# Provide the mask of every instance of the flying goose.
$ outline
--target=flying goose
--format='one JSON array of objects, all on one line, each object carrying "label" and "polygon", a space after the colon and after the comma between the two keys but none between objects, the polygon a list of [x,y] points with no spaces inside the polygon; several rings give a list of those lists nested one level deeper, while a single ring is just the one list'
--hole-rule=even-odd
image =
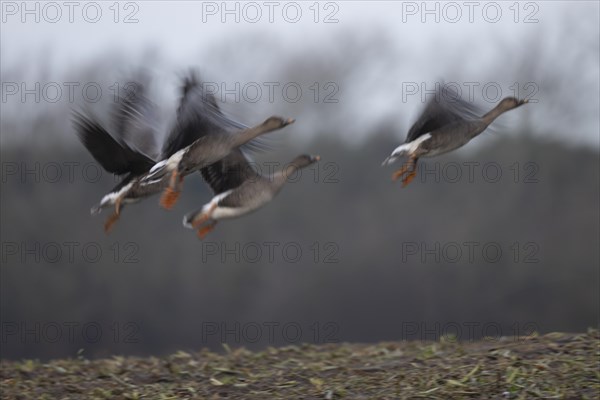
[{"label": "flying goose", "polygon": [[456,149],[463,146],[486,129],[497,117],[507,111],[525,104],[529,100],[522,100],[512,97],[507,97],[500,101],[498,105],[483,116],[477,117],[482,114],[475,106],[459,98],[455,91],[447,89],[437,91],[434,98],[430,101],[421,115],[409,130],[405,143],[396,148],[392,153],[381,165],[390,165],[402,156],[407,155],[410,160],[391,176],[394,181],[402,177],[403,188],[411,182],[416,174],[417,162],[420,157],[433,157]]},{"label": "flying goose", "polygon": [[[74,121],[77,133],[83,144],[104,169],[118,175],[126,175],[118,185],[101,199],[100,203],[92,208],[91,213],[96,214],[106,207],[114,205],[114,211],[105,224],[105,231],[109,231],[120,215],[121,209],[127,204],[136,202],[143,198],[160,192],[168,186],[168,177],[142,181],[158,160],[166,160],[181,149],[191,145],[209,129],[201,118],[196,118],[198,113],[203,113],[204,120],[216,119],[232,129],[246,129],[245,126],[225,117],[220,111],[213,95],[204,91],[202,82],[197,79],[195,74],[191,73],[183,82],[181,99],[177,111],[177,121],[165,141],[160,155],[151,157],[146,155],[128,144],[131,140],[150,142],[157,136],[158,121],[156,107],[145,95],[145,84],[135,81],[135,94],[124,97],[118,102],[114,116],[115,134],[111,135],[94,117],[78,112],[74,112]],[[252,142],[246,145],[256,145]]]},{"label": "flying goose", "polygon": [[320,156],[302,155],[298,156],[285,168],[270,176],[264,176],[255,172],[251,167],[247,158],[241,150],[236,148],[226,157],[219,161],[201,169],[202,176],[211,188],[215,195],[212,200],[197,210],[186,215],[183,220],[183,226],[192,229],[198,229],[198,236],[202,239],[213,229],[219,220],[238,217],[254,211],[270,202],[282,188],[288,177],[296,171],[306,167],[320,160]]},{"label": "flying goose", "polygon": [[[135,80],[135,91],[124,97],[120,97],[113,114],[113,135],[91,114],[77,111],[73,111],[73,121],[77,135],[82,143],[94,158],[106,171],[123,177],[120,182],[91,209],[91,215],[98,214],[102,209],[111,205],[116,205],[115,214],[109,217],[104,225],[107,232],[116,220],[120,210],[120,201],[124,195],[128,193],[139,177],[148,172],[155,163],[154,159],[130,144],[126,138],[135,139],[139,142],[153,143],[156,118],[156,107],[145,95],[145,84]],[[141,196],[131,196],[126,199],[127,204]]]},{"label": "flying goose", "polygon": [[201,107],[193,103],[195,107],[188,107],[185,111],[181,129],[200,129],[200,136],[190,145],[177,151],[170,157],[156,164],[144,178],[142,184],[150,183],[168,176],[169,183],[161,198],[160,204],[167,209],[171,209],[176,202],[181,192],[184,176],[215,163],[230,154],[232,150],[256,140],[260,136],[279,129],[293,123],[294,119],[286,119],[275,116],[270,117],[261,124],[250,128],[243,129],[222,115],[216,102],[204,102]]}]

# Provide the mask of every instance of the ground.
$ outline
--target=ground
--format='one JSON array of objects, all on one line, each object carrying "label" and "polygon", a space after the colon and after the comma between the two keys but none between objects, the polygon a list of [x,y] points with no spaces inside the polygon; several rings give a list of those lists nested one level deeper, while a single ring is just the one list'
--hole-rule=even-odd
[{"label": "ground", "polygon": [[243,349],[229,350],[221,354],[205,351],[190,354],[182,352],[162,358],[115,357],[101,360],[67,359],[42,363],[35,361],[2,361],[0,375],[2,399],[302,399],[467,399],[471,398],[494,399],[550,399],[598,399],[600,395],[600,337],[598,329],[579,334],[554,333],[524,338],[505,338],[462,343],[446,339],[440,342],[390,342],[371,345],[353,344],[307,345],[271,348],[261,352],[253,352]]}]

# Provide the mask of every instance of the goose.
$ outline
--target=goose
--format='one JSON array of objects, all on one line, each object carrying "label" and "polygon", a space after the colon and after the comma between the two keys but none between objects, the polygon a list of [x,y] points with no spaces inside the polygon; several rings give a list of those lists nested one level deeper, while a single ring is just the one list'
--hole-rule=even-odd
[{"label": "goose", "polygon": [[[114,124],[116,128],[114,134],[109,133],[95,117],[79,112],[74,112],[74,121],[77,134],[84,145],[106,171],[119,175],[125,175],[119,184],[101,199],[100,203],[91,209],[92,215],[98,214],[104,208],[114,205],[114,211],[105,222],[104,230],[108,233],[119,217],[122,209],[126,204],[131,204],[151,195],[159,193],[168,186],[168,179],[156,179],[142,182],[152,168],[160,160],[167,159],[181,149],[193,144],[206,131],[206,126],[190,115],[189,109],[203,110],[210,107],[212,114],[206,117],[220,120],[222,124],[235,129],[245,129],[245,126],[227,118],[221,113],[213,95],[204,91],[202,83],[194,72],[183,78],[180,103],[177,110],[177,122],[168,135],[159,156],[148,156],[130,146],[125,138],[148,142],[157,136],[158,119],[155,105],[145,96],[146,84],[133,80],[135,91],[134,95],[121,98],[116,107]],[[247,146],[257,145],[249,142]]]},{"label": "goose", "polygon": [[[128,96],[120,97],[113,114],[113,124],[115,128],[111,134],[95,116],[87,112],[73,110],[72,119],[77,136],[84,146],[105,171],[109,172],[122,177],[120,181],[109,193],[104,196],[99,203],[91,208],[91,215],[99,214],[102,209],[112,205],[116,206],[115,214],[109,217],[104,225],[107,233],[116,220],[120,210],[120,199],[131,190],[138,178],[148,172],[155,163],[155,159],[134,147],[126,138],[136,138],[140,141],[144,141],[151,146],[154,141],[154,127],[156,112],[155,106],[145,95],[145,84],[139,81],[131,81],[134,85],[136,91]],[[126,203],[133,202],[142,195],[127,197]]]},{"label": "goose", "polygon": [[512,97],[507,97],[501,100],[491,111],[480,117],[481,113],[477,107],[459,98],[456,92],[447,88],[437,91],[434,98],[430,101],[421,115],[409,130],[404,144],[399,146],[383,161],[382,166],[391,164],[401,157],[406,155],[410,160],[392,175],[392,180],[402,179],[403,187],[407,186],[416,176],[417,162],[420,157],[432,157],[446,153],[463,146],[486,129],[494,120],[507,111],[528,103],[528,99],[522,100]]},{"label": "goose", "polygon": [[[171,209],[175,204],[181,192],[184,177],[195,171],[200,170],[222,159],[230,154],[232,150],[252,142],[256,145],[256,139],[260,136],[280,129],[295,122],[292,118],[284,118],[276,116],[271,116],[262,123],[250,128],[243,129],[222,116],[217,104],[213,102],[202,103],[202,107],[189,107],[185,111],[186,115],[184,125],[188,124],[193,129],[201,128],[200,136],[190,145],[177,151],[171,156],[153,166],[149,172],[142,180],[142,184],[149,184],[158,180],[164,180],[168,176],[168,186],[161,197],[160,204],[164,209]],[[187,129],[185,126],[180,129]]]},{"label": "goose", "polygon": [[218,221],[222,219],[235,218],[252,212],[262,207],[268,203],[279,193],[289,176],[299,170],[319,161],[321,156],[315,155],[299,155],[284,168],[270,176],[266,176],[256,173],[251,167],[248,159],[241,149],[233,149],[228,156],[219,161],[201,169],[201,173],[203,178],[214,192],[214,197],[199,209],[184,216],[183,226],[192,229],[198,229],[198,237],[202,239],[215,228]]}]

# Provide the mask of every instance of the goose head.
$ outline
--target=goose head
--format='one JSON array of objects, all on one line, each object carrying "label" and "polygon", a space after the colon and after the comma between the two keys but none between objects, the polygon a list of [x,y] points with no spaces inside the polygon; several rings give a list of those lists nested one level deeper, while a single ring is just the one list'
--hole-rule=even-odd
[{"label": "goose head", "polygon": [[317,155],[312,155],[305,154],[297,156],[294,160],[292,160],[289,164],[298,170],[306,167],[310,165],[319,161],[321,156]]},{"label": "goose head", "polygon": [[295,172],[304,168],[320,160],[320,156],[314,155],[303,154],[298,156],[295,158],[281,170],[277,173],[275,175],[273,179],[276,185],[276,186],[280,186],[287,181],[288,177],[292,176]]},{"label": "goose head", "polygon": [[279,129],[291,124],[295,122],[295,119],[291,118],[285,118],[274,116],[272,116],[263,122],[263,126],[266,131],[270,131]]},{"label": "goose head", "polygon": [[497,108],[498,108],[504,111],[507,111],[518,107],[529,102],[529,100],[525,99],[520,100],[514,97],[506,97],[498,104]]}]

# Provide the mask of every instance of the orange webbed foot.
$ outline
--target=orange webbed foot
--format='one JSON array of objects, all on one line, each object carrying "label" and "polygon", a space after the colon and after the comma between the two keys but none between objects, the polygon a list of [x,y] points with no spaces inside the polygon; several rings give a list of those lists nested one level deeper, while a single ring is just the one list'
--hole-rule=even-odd
[{"label": "orange webbed foot", "polygon": [[400,169],[393,173],[392,178],[393,181],[395,181],[402,177],[409,170],[410,164],[405,164]]},{"label": "orange webbed foot", "polygon": [[402,182],[402,186],[403,188],[405,187],[413,180],[416,175],[416,171],[411,171],[408,175],[403,178]]},{"label": "orange webbed foot", "polygon": [[106,220],[104,226],[104,230],[106,234],[110,233],[114,225],[119,218],[119,213],[115,212],[112,213]]},{"label": "orange webbed foot", "polygon": [[177,170],[173,170],[168,186],[163,193],[160,200],[160,205],[164,208],[168,210],[172,209],[178,199],[180,195],[183,183],[183,176],[179,174]]},{"label": "orange webbed foot", "polygon": [[203,224],[207,221],[208,221],[209,217],[207,214],[202,214],[202,215],[192,222],[192,227],[195,229],[197,229]]},{"label": "orange webbed foot", "polygon": [[181,192],[175,190],[170,187],[167,187],[163,193],[160,200],[160,205],[164,208],[168,210],[172,209],[179,197]]},{"label": "orange webbed foot", "polygon": [[405,187],[413,180],[416,175],[418,157],[411,156],[408,162],[403,165],[402,168],[397,171],[393,174],[392,178],[395,182],[398,179],[402,178],[403,187]]},{"label": "orange webbed foot", "polygon": [[216,221],[203,227],[198,230],[197,235],[202,241],[206,236],[209,233],[214,229],[216,225]]}]

